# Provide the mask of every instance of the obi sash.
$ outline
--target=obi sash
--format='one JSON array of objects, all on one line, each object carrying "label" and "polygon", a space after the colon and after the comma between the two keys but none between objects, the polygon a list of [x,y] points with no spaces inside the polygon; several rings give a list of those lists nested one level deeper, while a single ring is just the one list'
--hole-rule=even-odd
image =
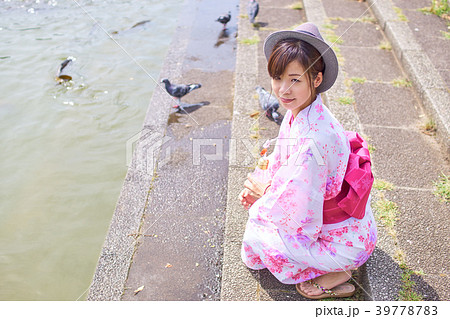
[{"label": "obi sash", "polygon": [[324,201],[323,212],[323,224],[331,224],[341,222],[351,217],[359,219],[364,218],[366,206],[374,179],[371,169],[370,155],[367,143],[358,133],[346,131],[345,133],[350,143],[351,150],[347,167],[340,193],[333,198]]}]

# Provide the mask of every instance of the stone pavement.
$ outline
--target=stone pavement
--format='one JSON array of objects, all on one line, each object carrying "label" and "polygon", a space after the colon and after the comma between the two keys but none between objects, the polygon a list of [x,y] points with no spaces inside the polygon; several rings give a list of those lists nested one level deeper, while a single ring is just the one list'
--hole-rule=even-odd
[{"label": "stone pavement", "polygon": [[[306,21],[315,22],[329,43],[337,42],[334,47],[340,61],[340,74],[334,87],[324,95],[326,103],[347,130],[358,130],[370,143],[376,185],[372,193],[372,206],[377,213],[379,236],[376,250],[370,259],[356,274],[355,278],[360,286],[354,300],[449,300],[450,283],[448,263],[449,204],[441,201],[432,193],[441,173],[449,174],[448,131],[448,90],[438,72],[434,84],[422,79],[430,74],[421,74],[410,64],[413,58],[421,58],[420,66],[434,72],[442,61],[430,57],[418,42],[414,43],[414,36],[405,39],[405,24],[398,22],[401,11],[390,1],[321,0],[303,0],[303,10],[297,11],[288,7],[296,1],[260,1],[258,21],[264,26],[254,30],[245,18],[239,19],[239,30],[232,132],[232,138],[246,136],[255,131],[260,132],[262,142],[268,137],[275,137],[277,129],[261,116],[257,122],[248,115],[258,107],[257,101],[249,99],[256,85],[269,86],[269,80],[265,72],[265,60],[262,53],[262,42],[268,33],[278,29],[289,28]],[[304,300],[291,285],[280,285],[267,270],[253,271],[246,268],[240,260],[240,245],[246,221],[246,211],[240,207],[237,198],[248,169],[229,166],[228,195],[221,296],[221,300]],[[437,90],[444,98],[437,107],[426,98]],[[438,135],[423,128],[429,118],[435,121]],[[239,42],[256,36],[262,41],[257,45],[250,45]],[[241,1],[241,16],[245,15],[245,1]],[[405,1],[396,1],[397,6],[405,5]],[[427,46],[437,42],[430,38]]]},{"label": "stone pavement", "polygon": [[[149,105],[142,131],[128,140],[127,147],[135,146],[133,160],[128,170],[89,292],[88,300],[218,300],[220,296],[221,261],[226,202],[226,188],[228,176],[228,159],[225,155],[228,151],[232,111],[238,0],[232,0],[218,3],[214,0],[186,0],[180,13],[180,21],[160,73],[159,79],[168,78],[174,83],[201,83],[202,87],[181,98],[183,103],[195,104],[184,111],[173,109],[176,102],[167,93],[163,86],[156,87]],[[232,11],[232,18],[225,31],[215,19],[226,11]]]}]

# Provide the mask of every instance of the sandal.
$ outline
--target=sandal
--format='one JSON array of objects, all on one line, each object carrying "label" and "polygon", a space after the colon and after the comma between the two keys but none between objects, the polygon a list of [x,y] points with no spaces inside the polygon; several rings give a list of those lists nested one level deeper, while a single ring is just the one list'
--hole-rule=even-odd
[{"label": "sandal", "polygon": [[296,289],[300,294],[306,298],[311,299],[315,299],[334,298],[351,297],[355,292],[355,286],[349,283],[344,283],[337,286],[331,289],[326,289],[315,282],[311,280],[309,282],[314,286],[319,289],[323,291],[323,294],[317,295],[308,295],[300,288],[300,284],[296,284]]}]

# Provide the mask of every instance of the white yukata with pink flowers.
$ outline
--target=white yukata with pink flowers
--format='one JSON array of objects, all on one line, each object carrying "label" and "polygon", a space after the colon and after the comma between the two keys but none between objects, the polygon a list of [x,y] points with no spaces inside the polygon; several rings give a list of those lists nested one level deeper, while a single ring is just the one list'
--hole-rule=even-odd
[{"label": "white yukata with pink flowers", "polygon": [[365,215],[362,219],[351,218],[335,224],[323,224],[323,201],[334,197],[340,192],[350,153],[350,145],[341,125],[322,102],[319,94],[315,101],[303,110],[294,118],[291,111],[287,111],[281,126],[273,153],[268,156],[269,164],[267,171],[256,168],[253,177],[263,183],[271,182],[271,186],[267,192],[251,206],[242,245],[241,255],[244,262],[250,269],[260,269],[267,268],[281,283],[294,284],[308,280],[327,273],[355,269],[367,261],[375,247],[377,235],[376,226],[370,206],[370,197],[367,203]]}]

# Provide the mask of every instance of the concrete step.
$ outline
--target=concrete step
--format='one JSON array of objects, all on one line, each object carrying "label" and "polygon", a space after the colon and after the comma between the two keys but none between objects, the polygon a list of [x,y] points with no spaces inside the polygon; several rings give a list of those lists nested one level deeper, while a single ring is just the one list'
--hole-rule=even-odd
[{"label": "concrete step", "polygon": [[[232,139],[246,136],[258,126],[262,126],[260,117],[257,123],[246,115],[253,111],[258,102],[248,100],[249,92],[257,85],[269,85],[268,78],[263,74],[265,60],[262,54],[261,43],[270,32],[280,29],[287,29],[306,21],[315,22],[329,41],[341,37],[343,42],[334,46],[340,58],[340,74],[334,87],[323,95],[325,102],[347,130],[355,130],[363,134],[372,146],[373,169],[377,180],[391,182],[395,190],[374,189],[372,207],[378,206],[387,200],[397,206],[397,216],[393,217],[394,226],[388,226],[378,217],[379,238],[376,250],[367,263],[359,269],[355,279],[359,289],[356,299],[375,300],[397,300],[419,298],[426,300],[448,300],[448,271],[445,265],[445,253],[448,249],[448,244],[441,241],[447,237],[449,222],[444,220],[450,208],[433,194],[433,182],[439,179],[440,172],[449,172],[446,132],[448,121],[440,108],[436,111],[443,120],[438,129],[442,136],[431,137],[422,133],[420,127],[425,116],[435,117],[427,108],[424,95],[417,92],[424,89],[416,79],[417,72],[408,69],[408,64],[402,65],[398,54],[404,53],[406,49],[397,44],[393,52],[381,49],[379,43],[389,41],[385,14],[372,14],[377,11],[376,1],[360,2],[349,0],[303,0],[303,8],[300,15],[295,16],[289,6],[293,2],[260,1],[261,22],[266,26],[258,30],[253,29],[244,18],[239,20],[239,31],[236,72],[236,79],[240,79],[235,91],[232,130]],[[294,286],[280,285],[267,270],[255,271],[247,269],[240,259],[240,246],[247,218],[246,213],[236,199],[241,189],[248,170],[241,167],[229,167],[227,212],[221,300],[305,300],[295,292]],[[394,80],[410,78],[415,87],[404,86],[396,87]],[[239,41],[257,37],[261,42],[257,45],[246,45]],[[264,130],[265,136],[276,137],[276,128]],[[391,28],[392,37],[400,38],[398,29]],[[448,109],[448,99],[439,106]],[[245,14],[243,6],[246,1],[241,1],[241,15]],[[427,225],[426,232],[420,225]],[[415,287],[409,290],[408,283]],[[244,161],[243,157],[236,162]]]}]

